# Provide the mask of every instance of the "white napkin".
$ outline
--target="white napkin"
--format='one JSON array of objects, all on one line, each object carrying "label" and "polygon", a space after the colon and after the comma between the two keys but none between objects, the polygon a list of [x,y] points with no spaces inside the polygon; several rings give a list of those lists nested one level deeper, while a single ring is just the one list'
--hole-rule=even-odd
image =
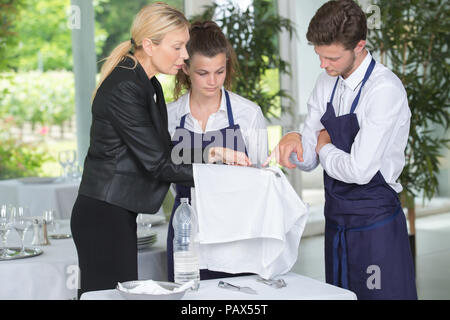
[{"label": "white napkin", "polygon": [[144,281],[140,281],[139,285],[135,287],[130,289],[126,288],[120,283],[118,283],[118,286],[121,291],[134,294],[149,294],[153,295],[170,294],[184,291],[188,289],[194,285],[194,281],[192,280],[173,290],[169,290],[162,287],[156,282],[152,280],[148,280]]},{"label": "white napkin", "polygon": [[[297,260],[299,242],[307,220],[308,208],[298,196],[287,179],[279,168],[261,169],[234,166],[203,164],[194,164],[193,169],[195,186],[194,203],[198,218],[199,228],[198,238],[200,251],[200,268],[231,273],[251,272],[266,278],[271,278],[289,271]],[[276,178],[275,172],[281,176]]]}]

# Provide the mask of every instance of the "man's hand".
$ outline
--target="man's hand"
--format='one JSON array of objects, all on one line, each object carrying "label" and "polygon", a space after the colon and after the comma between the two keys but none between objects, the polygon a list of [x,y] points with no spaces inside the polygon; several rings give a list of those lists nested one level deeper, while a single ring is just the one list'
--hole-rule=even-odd
[{"label": "man's hand", "polygon": [[331,143],[331,139],[326,129],[322,129],[319,134],[317,143],[316,148],[316,152],[318,155],[322,147],[329,143]]},{"label": "man's hand", "polygon": [[248,158],[245,153],[226,148],[220,147],[213,147],[209,149],[208,163],[218,162],[222,162],[226,164],[234,165],[247,166],[252,165],[251,161]]},{"label": "man's hand", "polygon": [[287,168],[291,169],[296,168],[296,165],[290,162],[289,158],[292,152],[297,152],[297,159],[301,162],[303,162],[303,150],[301,138],[301,134],[294,132],[285,135],[274,149],[268,159],[264,162],[263,166],[266,166],[274,157],[278,163]]}]

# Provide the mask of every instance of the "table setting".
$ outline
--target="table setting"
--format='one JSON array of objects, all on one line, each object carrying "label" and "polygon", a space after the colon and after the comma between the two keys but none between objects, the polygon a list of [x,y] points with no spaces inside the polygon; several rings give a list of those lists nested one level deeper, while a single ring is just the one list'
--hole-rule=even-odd
[{"label": "table setting", "polygon": [[[9,205],[0,205],[0,234],[0,273],[0,300],[4,299],[51,300],[67,300],[76,299],[79,280],[78,257],[71,233],[69,219],[58,219],[53,210],[46,210],[39,216],[26,216],[27,226],[17,231],[11,223],[11,215],[13,211],[19,212],[19,208]],[[151,237],[150,241],[142,244],[138,251],[138,280],[155,279],[155,281],[167,281],[166,243],[167,225],[165,218],[162,214],[152,215],[143,214],[137,218],[138,227],[137,236]],[[22,242],[24,249],[21,254]]]},{"label": "table setting", "polygon": [[[290,272],[296,260],[301,237],[308,214],[308,208],[293,191],[282,171],[276,168],[265,170],[254,168],[235,168],[225,166],[218,170],[207,165],[193,169],[196,187],[191,190],[193,211],[197,217],[199,227],[194,237],[201,249],[195,264],[200,268],[231,273],[250,273],[254,275],[247,276],[197,281],[197,285],[168,282],[166,253],[167,223],[161,208],[157,214],[137,214],[138,279],[124,283],[118,283],[115,289],[85,292],[80,299],[141,299],[145,300],[178,299],[196,300],[209,299],[354,299],[355,295],[348,291]],[[59,219],[56,210],[50,209],[32,213],[27,207],[2,204],[0,219],[1,252],[0,265],[0,299],[75,299],[79,285],[79,275],[77,254],[70,232],[70,219]],[[254,188],[256,183],[257,194],[253,194],[254,200],[239,210],[234,206],[248,198],[248,190]],[[210,186],[213,180],[227,181],[227,177],[232,188]],[[230,171],[237,169],[244,182],[236,184]],[[235,222],[231,225],[221,217],[225,216]],[[256,206],[263,201],[264,206]]]},{"label": "table setting", "polygon": [[[68,221],[56,220],[52,211],[43,212],[40,216],[33,216],[24,214],[24,207],[7,205],[1,205],[0,212],[0,233],[1,237],[0,260],[0,299],[71,299],[76,296],[76,288],[68,283],[69,271],[76,268],[78,263],[76,251],[71,249],[73,242],[70,235],[70,227]],[[64,240],[54,240],[49,236],[65,234]]]},{"label": "table setting", "polygon": [[[183,295],[175,297],[181,300],[356,300],[356,296],[353,292],[310,278],[292,272],[288,272],[275,278],[275,285],[259,281],[257,275],[234,277],[219,279],[201,280],[199,288],[196,292],[187,288]],[[82,294],[80,300],[162,300],[160,299],[170,300],[174,299],[174,296],[163,296],[161,293],[153,294],[149,291],[140,292],[138,291],[132,295],[123,295],[118,288],[115,289],[92,291]],[[179,284],[175,286],[179,288],[183,285]]]},{"label": "table setting", "polygon": [[66,222],[64,230],[62,230],[62,222],[55,219],[53,210],[45,210],[42,216],[32,216],[24,213],[30,209],[25,207],[8,205],[2,204],[0,210],[0,234],[1,238],[0,257],[0,261],[30,258],[36,256],[40,255],[44,252],[41,247],[50,245],[49,239],[67,239],[72,238]]},{"label": "table setting", "polygon": [[[120,300],[124,299],[155,300],[167,299],[196,300],[263,300],[334,299],[356,299],[356,295],[349,291],[309,278],[294,273],[290,271],[297,258],[300,241],[308,215],[308,206],[304,204],[292,188],[281,170],[276,167],[268,169],[210,165],[206,164],[193,164],[195,187],[191,189],[192,200],[190,204],[183,198],[173,217],[174,231],[174,248],[175,276],[169,293],[163,294],[168,284],[158,283],[151,278],[126,284],[118,283],[115,289],[93,291],[83,293],[80,300]],[[198,280],[199,268],[236,274],[249,273],[253,275],[204,280]],[[180,290],[185,290],[184,294],[175,294]]]}]

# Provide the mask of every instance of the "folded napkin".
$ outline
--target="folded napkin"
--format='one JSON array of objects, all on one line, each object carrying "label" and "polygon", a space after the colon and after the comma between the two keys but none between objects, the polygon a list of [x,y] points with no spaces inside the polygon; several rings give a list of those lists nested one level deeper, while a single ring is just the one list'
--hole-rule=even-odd
[{"label": "folded napkin", "polygon": [[119,289],[123,292],[134,294],[148,294],[153,295],[170,294],[178,292],[182,292],[188,289],[194,285],[194,281],[190,281],[186,283],[181,286],[176,288],[173,290],[169,290],[162,287],[156,282],[152,280],[148,280],[144,281],[140,281],[136,287],[132,288],[127,288],[123,286],[119,281],[118,285]]},{"label": "folded napkin", "polygon": [[281,170],[277,167],[272,167],[268,169],[260,169],[248,167],[204,164],[193,164],[195,188],[193,195],[193,205],[197,213],[199,226],[198,237],[200,253],[200,268],[231,273],[251,272],[268,279],[289,271],[297,260],[299,242],[307,220],[308,208],[298,196]]}]

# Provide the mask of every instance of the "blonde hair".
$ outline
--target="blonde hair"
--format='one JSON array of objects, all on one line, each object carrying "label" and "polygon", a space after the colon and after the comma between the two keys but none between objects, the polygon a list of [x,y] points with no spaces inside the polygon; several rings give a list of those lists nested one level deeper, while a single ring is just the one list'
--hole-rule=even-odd
[{"label": "blonde hair", "polygon": [[189,22],[181,12],[174,8],[162,2],[157,2],[143,7],[135,17],[131,29],[131,39],[123,42],[113,49],[109,56],[101,61],[106,60],[101,69],[101,73],[99,82],[94,91],[92,97],[94,98],[100,86],[105,79],[121,61],[128,57],[134,60],[134,64],[133,68],[135,68],[138,62],[134,55],[130,53],[133,49],[138,49],[142,48],[142,42],[145,38],[149,38],[156,45],[160,44],[165,35],[169,32],[183,28],[189,28]]}]

